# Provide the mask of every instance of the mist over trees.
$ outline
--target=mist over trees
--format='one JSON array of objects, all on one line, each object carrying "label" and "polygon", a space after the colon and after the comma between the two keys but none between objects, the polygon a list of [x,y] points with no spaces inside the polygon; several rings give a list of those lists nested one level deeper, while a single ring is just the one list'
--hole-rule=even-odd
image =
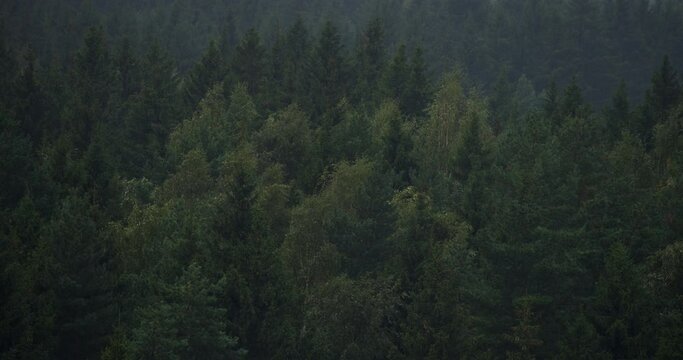
[{"label": "mist over trees", "polygon": [[79,46],[82,35],[91,26],[103,25],[110,41],[128,39],[135,50],[142,51],[156,40],[168,51],[183,73],[200,58],[211,39],[217,41],[222,49],[233,48],[250,29],[255,28],[269,47],[291,26],[300,20],[310,29],[319,29],[331,19],[343,35],[341,41],[350,49],[362,40],[364,26],[378,17],[384,23],[383,43],[393,51],[403,44],[411,48],[422,47],[434,80],[457,64],[480,86],[489,89],[501,75],[515,81],[523,75],[538,89],[544,89],[553,80],[564,85],[576,76],[587,99],[602,106],[608,105],[611,94],[622,79],[630,79],[626,88],[631,97],[640,97],[646,89],[650,74],[666,53],[671,57],[677,70],[683,66],[683,51],[680,45],[680,35],[683,30],[683,4],[676,0],[483,0],[374,0],[314,1],[292,0],[184,0],[142,1],[68,0],[22,1],[8,0],[0,4],[9,38],[19,46],[29,44],[47,61],[65,62]]},{"label": "mist over trees", "polygon": [[290,0],[63,1],[59,0],[0,2],[0,359],[678,359],[683,357],[683,92],[683,4],[675,0],[492,0],[312,1]]}]

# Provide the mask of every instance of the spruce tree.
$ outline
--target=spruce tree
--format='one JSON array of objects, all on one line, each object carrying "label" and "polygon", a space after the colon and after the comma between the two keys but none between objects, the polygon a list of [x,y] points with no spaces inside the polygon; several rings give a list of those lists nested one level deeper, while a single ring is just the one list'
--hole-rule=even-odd
[{"label": "spruce tree", "polygon": [[187,77],[184,81],[182,86],[187,109],[185,113],[191,113],[199,102],[213,86],[224,81],[227,71],[226,66],[220,50],[216,42],[211,41],[201,58],[193,67]]},{"label": "spruce tree", "polygon": [[244,36],[236,48],[231,63],[231,68],[237,81],[243,83],[251,96],[258,96],[263,86],[264,79],[266,75],[265,64],[265,51],[262,47],[260,38],[258,34],[254,29],[250,29]]},{"label": "spruce tree", "polygon": [[414,52],[410,62],[410,75],[404,108],[404,111],[407,115],[420,117],[424,115],[432,95],[427,75],[422,49],[418,47]]},{"label": "spruce tree", "polygon": [[314,95],[314,115],[318,116],[329,111],[336,106],[343,97],[347,96],[349,72],[344,52],[344,48],[337,28],[329,20],[324,25],[315,48],[312,60],[312,77],[313,85],[311,90]]}]

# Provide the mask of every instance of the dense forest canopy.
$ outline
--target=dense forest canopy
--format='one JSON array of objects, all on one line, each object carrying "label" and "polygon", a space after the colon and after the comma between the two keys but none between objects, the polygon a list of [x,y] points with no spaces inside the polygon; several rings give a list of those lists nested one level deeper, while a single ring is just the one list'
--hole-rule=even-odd
[{"label": "dense forest canopy", "polygon": [[250,28],[255,28],[270,47],[285,30],[300,19],[315,33],[330,19],[339,28],[343,43],[351,48],[362,35],[363,26],[375,18],[382,18],[385,28],[383,40],[389,49],[395,49],[402,44],[423,48],[434,79],[451,70],[456,63],[479,85],[489,90],[501,75],[515,80],[524,75],[538,89],[544,89],[553,79],[564,86],[576,75],[588,101],[604,106],[609,103],[610,95],[622,79],[629,79],[627,90],[631,97],[639,96],[645,91],[650,72],[666,53],[672,58],[675,68],[683,68],[683,50],[680,44],[683,31],[683,3],[678,0],[336,0],[332,1],[294,0],[32,0],[4,0],[0,6],[0,13],[4,16],[9,39],[19,47],[29,43],[45,62],[67,61],[80,44],[81,35],[91,26],[103,25],[109,39],[115,43],[125,38],[140,52],[157,40],[171,55],[182,72],[188,70],[204,51],[210,40],[222,38],[223,45],[231,49]]},{"label": "dense forest canopy", "polygon": [[683,359],[683,87],[683,3],[676,0],[373,0],[174,0],[44,0],[0,1],[0,359]]}]

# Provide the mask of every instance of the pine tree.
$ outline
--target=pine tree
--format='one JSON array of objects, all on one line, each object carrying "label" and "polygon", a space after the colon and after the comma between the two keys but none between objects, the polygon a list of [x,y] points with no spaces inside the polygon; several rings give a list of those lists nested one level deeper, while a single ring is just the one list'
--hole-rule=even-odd
[{"label": "pine tree", "polygon": [[375,105],[379,100],[378,85],[384,70],[385,62],[385,58],[384,31],[382,21],[378,18],[374,18],[367,26],[360,38],[356,58],[356,72],[359,76],[356,89],[355,97],[364,103]]},{"label": "pine tree", "polygon": [[582,93],[575,76],[565,90],[561,103],[560,112],[563,117],[582,117],[587,115],[588,110],[586,105],[585,105]]},{"label": "pine tree", "polygon": [[406,49],[405,45],[400,45],[383,78],[382,85],[382,95],[398,102],[402,109],[406,108],[407,99],[410,76],[410,70],[406,54]]},{"label": "pine tree", "polygon": [[295,181],[305,189],[310,189],[318,177],[319,158],[315,146],[315,138],[310,128],[308,116],[300,110],[297,105],[291,105],[268,118],[265,124],[256,137],[258,147],[272,161],[284,166],[284,174],[286,179]]},{"label": "pine tree", "polygon": [[556,83],[553,79],[548,86],[545,91],[544,98],[544,103],[543,108],[545,117],[550,118],[555,118],[560,110],[560,100]]},{"label": "pine tree", "polygon": [[265,75],[266,77],[265,64],[265,51],[262,47],[259,35],[254,29],[250,29],[244,36],[235,50],[231,64],[231,68],[237,81],[243,83],[246,87],[250,95],[255,97],[259,95],[262,89]]},{"label": "pine tree", "polygon": [[4,24],[4,21],[0,21],[0,68],[3,69],[2,74],[0,74],[0,110],[5,110],[11,106],[13,100],[12,87],[12,83],[14,82],[14,78],[17,74],[17,65],[14,52],[7,42],[7,36]]},{"label": "pine tree", "polygon": [[186,113],[191,113],[200,100],[204,98],[207,92],[217,84],[222,83],[226,75],[227,71],[220,49],[215,41],[211,41],[201,58],[194,66],[182,85],[187,109]]},{"label": "pine tree", "polygon": [[21,71],[14,85],[14,91],[17,98],[14,104],[13,112],[16,119],[20,122],[23,133],[29,136],[34,146],[39,145],[43,139],[43,133],[57,129],[55,125],[48,122],[46,118],[48,111],[48,100],[46,96],[42,85],[37,78],[36,59],[32,49],[29,48],[25,56],[25,66]]},{"label": "pine tree", "polygon": [[491,118],[491,125],[494,133],[499,134],[502,130],[505,123],[511,121],[515,117],[514,108],[513,90],[508,78],[508,74],[505,69],[500,72],[491,94],[490,105],[492,113]]},{"label": "pine tree", "polygon": [[616,243],[610,248],[605,260],[605,270],[597,285],[595,302],[598,331],[602,338],[603,347],[615,358],[635,358],[648,357],[651,353],[652,344],[647,337],[646,317],[648,316],[647,302],[640,278],[639,270],[630,258],[628,249],[620,243]]},{"label": "pine tree", "polygon": [[252,99],[245,84],[239,83],[233,90],[230,99],[230,103],[227,114],[234,127],[236,139],[237,143],[245,143],[249,141],[255,132],[260,128],[259,115]]},{"label": "pine tree", "polygon": [[601,350],[598,334],[594,326],[582,311],[572,321],[567,330],[565,337],[560,344],[560,352],[559,357],[566,360],[575,359],[579,360],[600,359],[610,359],[609,354]]},{"label": "pine tree", "polygon": [[0,242],[0,303],[0,358],[14,359],[18,358],[49,359],[53,354],[56,337],[54,286],[55,262],[50,243],[41,234],[43,224],[39,210],[31,197],[24,197],[13,211],[5,217],[7,221],[0,223],[2,234]]},{"label": "pine tree", "polygon": [[30,138],[22,132],[21,124],[14,120],[4,112],[0,111],[0,176],[5,179],[4,184],[0,189],[0,205],[2,205],[2,209],[11,209],[21,199],[29,184],[29,176],[31,172],[32,156],[32,143]]},{"label": "pine tree", "polygon": [[286,53],[286,38],[278,31],[275,41],[272,47],[271,47],[267,70],[267,86],[265,87],[267,95],[265,97],[266,107],[273,110],[282,108],[287,105],[286,84],[286,68],[287,64]]},{"label": "pine tree", "polygon": [[71,102],[70,113],[65,118],[66,128],[75,137],[76,145],[82,148],[86,147],[89,141],[93,130],[98,122],[106,122],[109,117],[109,109],[114,73],[110,56],[103,29],[100,27],[90,28],[85,37],[83,48],[78,52],[75,62],[75,68],[72,77],[73,90]]},{"label": "pine tree", "polygon": [[312,62],[312,76],[313,86],[311,90],[314,95],[315,116],[319,116],[335,107],[343,97],[347,96],[349,71],[347,67],[344,50],[338,30],[329,20],[324,25],[314,51]]},{"label": "pine tree", "polygon": [[681,86],[676,72],[671,65],[668,56],[665,56],[659,69],[653,75],[651,82],[651,86],[646,93],[645,100],[641,110],[638,132],[642,140],[650,150],[653,146],[653,132],[656,125],[664,122],[667,118],[671,110],[677,105],[682,93]]},{"label": "pine tree", "polygon": [[607,124],[609,133],[616,137],[624,130],[630,129],[632,125],[628,96],[625,82],[622,80],[613,97],[611,109],[609,111],[609,123]]},{"label": "pine tree", "polygon": [[681,86],[679,81],[677,72],[673,69],[668,56],[665,56],[660,67],[657,72],[653,75],[651,88],[649,92],[649,98],[646,99],[647,104],[653,108],[654,122],[659,123],[663,122],[666,118],[668,113],[673,107],[677,105],[682,93]]},{"label": "pine tree", "polygon": [[237,338],[227,335],[223,321],[226,316],[226,310],[218,306],[216,296],[219,287],[203,276],[202,268],[193,261],[174,284],[160,284],[160,296],[158,300],[138,310],[139,325],[133,330],[132,343],[136,357],[155,359],[216,359],[237,358],[242,351],[236,351]]},{"label": "pine tree", "polygon": [[414,166],[412,159],[412,140],[405,126],[404,117],[401,113],[397,101],[388,101],[382,104],[374,116],[373,123],[374,121],[373,139],[377,139],[378,154],[382,164],[392,174],[397,177],[395,186],[400,187],[409,183],[410,177],[410,173]]},{"label": "pine tree", "polygon": [[232,11],[228,11],[228,12],[224,19],[221,23],[220,29],[220,34],[219,47],[222,53],[222,57],[226,59],[230,58],[231,53],[237,44],[237,37],[235,25],[235,19],[234,15]]},{"label": "pine tree", "polygon": [[657,346],[656,359],[669,360],[680,358],[683,354],[683,308],[683,304],[679,301],[683,295],[683,242],[677,241],[654,254],[647,263],[650,269],[648,276],[653,281],[651,290],[653,295],[657,296],[655,303],[657,307]]},{"label": "pine tree", "polygon": [[311,54],[309,34],[301,18],[298,18],[286,34],[285,59],[285,67],[284,71],[285,85],[285,93],[289,100],[289,104],[294,103],[299,105],[301,109],[310,113],[312,106],[310,93],[311,79]]},{"label": "pine tree", "polygon": [[98,232],[101,212],[80,196],[71,195],[62,201],[52,221],[47,224],[46,235],[51,244],[57,264],[54,287],[56,302],[56,323],[59,336],[55,356],[60,359],[94,358],[100,354],[104,347],[107,338],[113,330],[113,326],[116,314],[114,304],[114,282],[111,259],[110,245]]},{"label": "pine tree", "polygon": [[[228,115],[228,110],[221,85],[215,85],[199,103],[198,109],[190,118],[183,121],[173,130],[169,137],[168,150],[170,157],[169,161],[178,163],[188,152],[198,149],[204,152],[210,162],[214,162],[234,147],[237,139],[237,128],[239,124]],[[242,86],[243,90],[246,94],[246,88]]]},{"label": "pine tree", "polygon": [[147,116],[143,116],[151,126],[152,139],[148,139],[149,150],[153,153],[163,154],[163,146],[169,133],[178,121],[178,81],[175,67],[172,61],[156,42],[149,49],[143,62],[144,74],[142,81],[142,88],[136,101]]},{"label": "pine tree", "polygon": [[140,75],[138,59],[134,56],[131,42],[128,38],[124,38],[120,44],[115,54],[114,63],[117,73],[117,80],[119,84],[117,91],[122,101],[126,101],[130,97],[139,90]]},{"label": "pine tree", "polygon": [[410,77],[408,82],[408,86],[405,103],[403,110],[406,115],[420,117],[424,115],[432,95],[427,77],[425,65],[421,48],[417,47],[415,50],[411,59],[410,66]]},{"label": "pine tree", "polygon": [[541,328],[537,322],[536,316],[533,310],[534,301],[534,297],[527,296],[518,299],[515,303],[515,318],[517,323],[511,327],[510,333],[505,335],[506,340],[512,345],[513,350],[505,352],[507,360],[532,360],[536,358],[536,349],[542,345],[543,341],[539,339]]}]

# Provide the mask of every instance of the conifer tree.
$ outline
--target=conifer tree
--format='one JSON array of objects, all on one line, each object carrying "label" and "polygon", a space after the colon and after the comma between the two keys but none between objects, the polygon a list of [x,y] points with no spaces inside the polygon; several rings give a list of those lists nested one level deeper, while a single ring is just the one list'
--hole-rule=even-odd
[{"label": "conifer tree", "polygon": [[114,74],[108,46],[105,39],[104,30],[100,27],[95,27],[88,30],[84,40],[84,45],[76,56],[75,67],[72,77],[73,92],[69,111],[65,118],[65,126],[75,138],[76,145],[82,148],[87,146],[93,130],[98,122],[108,122],[110,114],[110,99]]},{"label": "conifer tree", "polygon": [[360,38],[356,58],[356,72],[359,77],[357,81],[356,93],[355,96],[362,102],[374,105],[378,101],[377,97],[380,95],[378,85],[384,70],[385,62],[385,56],[384,31],[382,22],[378,17],[370,21]]},{"label": "conifer tree", "polygon": [[105,347],[107,337],[111,334],[116,316],[114,304],[114,275],[112,268],[110,245],[98,231],[101,213],[97,208],[78,195],[71,195],[62,201],[52,221],[47,224],[46,235],[51,244],[56,262],[56,270],[54,288],[56,303],[56,324],[59,335],[55,355],[59,359],[82,358],[96,358]]},{"label": "conifer tree", "polygon": [[256,30],[250,29],[244,36],[236,48],[231,63],[231,68],[237,81],[243,83],[251,96],[258,96],[263,86],[264,77],[266,76],[265,67],[265,51],[262,47],[260,38]]},{"label": "conifer tree", "polygon": [[597,326],[604,348],[615,358],[634,358],[650,356],[652,343],[648,340],[649,330],[644,324],[645,317],[649,315],[647,311],[645,294],[641,281],[639,270],[633,263],[626,247],[620,243],[615,243],[609,250],[605,260],[605,270],[596,288],[596,310]]},{"label": "conifer tree", "polygon": [[188,109],[185,113],[191,113],[200,100],[204,98],[207,92],[217,84],[223,82],[227,72],[226,66],[220,50],[216,42],[212,40],[201,58],[194,66],[183,83],[183,93],[186,105]]},{"label": "conifer tree", "polygon": [[43,132],[58,128],[53,124],[47,121],[46,117],[48,114],[48,100],[46,96],[42,85],[37,78],[36,59],[33,50],[29,49],[25,56],[25,66],[21,71],[14,85],[15,92],[17,98],[13,105],[13,112],[15,117],[21,124],[21,128],[24,134],[28,135],[35,147],[43,141]]},{"label": "conifer tree", "polygon": [[408,93],[408,83],[410,79],[410,71],[407,58],[405,45],[400,45],[385,74],[383,80],[382,95],[398,102],[403,110],[406,108],[407,97]]},{"label": "conifer tree", "polygon": [[422,49],[418,47],[414,52],[410,62],[410,75],[404,108],[405,115],[422,117],[424,115],[432,95],[426,71],[426,67],[424,62]]},{"label": "conifer tree", "polygon": [[618,136],[622,130],[631,128],[632,126],[629,102],[625,81],[622,81],[614,94],[612,101],[612,105],[609,111],[609,118],[608,129],[613,136]]},{"label": "conifer tree", "polygon": [[299,105],[302,109],[309,113],[312,109],[311,97],[309,92],[311,84],[311,46],[308,31],[302,19],[298,18],[297,20],[288,31],[286,35],[285,60],[285,67],[284,72],[286,95],[289,100],[288,103],[294,103]]},{"label": "conifer tree", "polygon": [[347,96],[348,84],[348,68],[340,35],[336,27],[329,20],[324,25],[315,48],[312,60],[312,79],[313,83],[312,92],[315,96],[315,110],[314,114],[318,116],[330,110],[337,105],[342,98]]}]

